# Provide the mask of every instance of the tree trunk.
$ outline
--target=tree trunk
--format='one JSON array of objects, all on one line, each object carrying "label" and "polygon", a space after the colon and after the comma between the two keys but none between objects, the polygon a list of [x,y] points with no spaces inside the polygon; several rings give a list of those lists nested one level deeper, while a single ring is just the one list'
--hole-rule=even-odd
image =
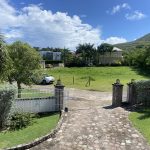
[{"label": "tree trunk", "polygon": [[21,98],[21,83],[19,82],[17,82],[18,92],[18,98]]}]

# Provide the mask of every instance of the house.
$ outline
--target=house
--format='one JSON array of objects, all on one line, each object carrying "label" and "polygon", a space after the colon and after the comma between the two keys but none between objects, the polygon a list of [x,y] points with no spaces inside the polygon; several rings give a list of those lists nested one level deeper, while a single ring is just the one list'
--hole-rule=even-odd
[{"label": "house", "polygon": [[44,51],[39,51],[39,52],[41,55],[43,59],[41,62],[41,64],[42,68],[46,68],[57,67],[64,67],[64,64],[62,62],[62,53],[60,52]]},{"label": "house", "polygon": [[62,59],[61,54],[62,56],[61,52],[57,52],[47,51],[39,51],[44,60],[53,61],[62,61]]},{"label": "house", "polygon": [[121,63],[123,60],[123,50],[116,47],[115,46],[111,52],[104,52],[104,53],[99,55],[99,64],[104,65],[118,64],[122,64]]}]

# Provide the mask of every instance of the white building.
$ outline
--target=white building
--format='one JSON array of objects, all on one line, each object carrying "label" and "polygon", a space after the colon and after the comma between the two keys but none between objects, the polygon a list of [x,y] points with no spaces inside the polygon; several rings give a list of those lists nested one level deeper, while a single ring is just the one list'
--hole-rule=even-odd
[{"label": "white building", "polygon": [[118,64],[122,62],[123,60],[123,50],[116,47],[114,47],[112,51],[113,52],[104,52],[104,53],[99,55],[99,64],[106,65],[114,64]]},{"label": "white building", "polygon": [[62,56],[61,58],[62,55],[61,52],[57,52],[47,51],[39,51],[41,55],[43,58],[44,59],[52,61],[61,61],[62,60]]}]

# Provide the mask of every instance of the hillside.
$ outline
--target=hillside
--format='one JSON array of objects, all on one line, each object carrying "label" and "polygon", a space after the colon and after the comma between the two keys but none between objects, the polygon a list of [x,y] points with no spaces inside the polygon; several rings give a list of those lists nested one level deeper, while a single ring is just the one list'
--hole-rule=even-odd
[{"label": "hillside", "polygon": [[123,43],[119,44],[118,44],[113,45],[115,46],[122,49],[126,51],[134,50],[136,48],[141,48],[145,47],[150,46],[150,33],[132,42]]}]

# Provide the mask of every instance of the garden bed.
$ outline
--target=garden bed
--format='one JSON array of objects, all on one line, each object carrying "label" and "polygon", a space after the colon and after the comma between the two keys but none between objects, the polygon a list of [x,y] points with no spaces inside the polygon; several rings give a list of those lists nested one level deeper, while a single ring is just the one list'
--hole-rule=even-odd
[{"label": "garden bed", "polygon": [[28,143],[38,138],[47,134],[48,132],[49,134],[51,130],[55,128],[59,120],[59,114],[47,114],[45,115],[41,115],[39,116],[41,117],[35,118],[33,125],[28,126],[27,128],[23,128],[22,130],[11,131],[3,132],[0,133],[0,149],[15,146],[21,144]]}]

